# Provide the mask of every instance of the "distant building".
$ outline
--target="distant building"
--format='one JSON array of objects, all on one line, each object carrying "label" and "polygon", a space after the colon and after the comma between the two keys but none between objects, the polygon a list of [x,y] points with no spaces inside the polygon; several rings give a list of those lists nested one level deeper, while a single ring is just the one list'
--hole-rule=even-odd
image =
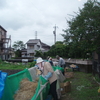
[{"label": "distant building", "polygon": [[22,57],[27,57],[27,49],[25,48],[21,50],[21,53]]},{"label": "distant building", "polygon": [[32,39],[28,40],[28,42],[26,43],[27,49],[27,56],[30,57],[34,57],[34,56],[36,52],[36,51],[40,51],[41,50],[43,52],[48,52],[46,51],[50,50],[50,46],[40,41],[42,40],[39,39]]},{"label": "distant building", "polygon": [[7,32],[1,25],[0,27],[0,58],[3,60],[9,60],[7,59],[11,58],[11,36],[7,37]]},{"label": "distant building", "polygon": [[46,52],[50,50],[50,46],[42,42],[41,41],[42,48],[42,52]]}]

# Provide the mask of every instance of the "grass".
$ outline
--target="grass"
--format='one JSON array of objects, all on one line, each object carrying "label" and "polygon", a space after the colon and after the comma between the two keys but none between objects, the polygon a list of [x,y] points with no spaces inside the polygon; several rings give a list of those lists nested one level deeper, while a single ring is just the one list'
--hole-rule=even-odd
[{"label": "grass", "polygon": [[100,94],[98,92],[99,85],[97,83],[93,78],[93,77],[92,73],[87,73],[89,74],[82,72],[74,72],[74,78],[70,79],[71,83],[72,81],[71,86],[71,92],[70,93],[66,93],[65,98],[64,96],[62,100],[100,100]]},{"label": "grass", "polygon": [[14,69],[12,70],[18,70],[16,69],[24,70],[22,69],[33,67],[35,64],[35,62],[28,62],[27,64],[17,63],[12,63],[1,61],[0,62],[0,70],[6,69],[10,70]]},{"label": "grass", "polygon": [[100,83],[100,79],[97,73],[95,76],[96,81]]},{"label": "grass", "polygon": [[[92,73],[87,73],[89,74],[82,72],[76,72],[75,70],[74,74],[74,78],[67,79],[67,81],[71,81],[71,92],[67,93],[66,93],[64,97],[62,97],[62,100],[100,100],[100,94],[98,92],[99,85],[97,83],[93,78],[93,77]],[[9,63],[4,62],[0,61],[0,70],[5,69],[22,69],[29,68],[35,65],[35,62],[29,63],[27,65],[23,65],[22,63],[17,64]],[[99,80],[97,76],[96,78],[98,80]],[[70,71],[71,71],[71,69],[67,70]]]}]

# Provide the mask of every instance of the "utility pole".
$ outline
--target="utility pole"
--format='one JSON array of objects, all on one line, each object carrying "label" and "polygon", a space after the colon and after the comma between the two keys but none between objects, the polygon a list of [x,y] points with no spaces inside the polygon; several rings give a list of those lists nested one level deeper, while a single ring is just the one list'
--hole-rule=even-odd
[{"label": "utility pole", "polygon": [[54,43],[56,43],[56,28],[57,28],[59,27],[55,25],[53,28],[54,28],[53,35],[54,33]]}]

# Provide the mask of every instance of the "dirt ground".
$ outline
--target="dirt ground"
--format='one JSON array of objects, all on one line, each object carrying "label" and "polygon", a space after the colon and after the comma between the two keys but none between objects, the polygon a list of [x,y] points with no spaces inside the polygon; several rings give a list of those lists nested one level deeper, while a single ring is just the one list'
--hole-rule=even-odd
[{"label": "dirt ground", "polygon": [[66,95],[62,95],[60,100],[73,100],[71,98],[67,96],[67,93]]}]

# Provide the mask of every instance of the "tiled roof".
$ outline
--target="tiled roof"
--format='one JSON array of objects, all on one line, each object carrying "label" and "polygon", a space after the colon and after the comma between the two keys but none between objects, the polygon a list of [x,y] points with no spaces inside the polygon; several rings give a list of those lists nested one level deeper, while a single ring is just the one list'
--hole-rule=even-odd
[{"label": "tiled roof", "polygon": [[41,41],[40,39],[31,39],[25,44],[31,45],[36,44],[40,41],[40,42],[43,48],[44,47],[50,47],[50,46],[42,42]]},{"label": "tiled roof", "polygon": [[41,40],[39,39],[31,39],[25,44],[32,44],[30,43],[35,44],[37,43]]},{"label": "tiled roof", "polygon": [[50,46],[42,42],[41,43],[43,47],[47,46],[50,47]]}]

